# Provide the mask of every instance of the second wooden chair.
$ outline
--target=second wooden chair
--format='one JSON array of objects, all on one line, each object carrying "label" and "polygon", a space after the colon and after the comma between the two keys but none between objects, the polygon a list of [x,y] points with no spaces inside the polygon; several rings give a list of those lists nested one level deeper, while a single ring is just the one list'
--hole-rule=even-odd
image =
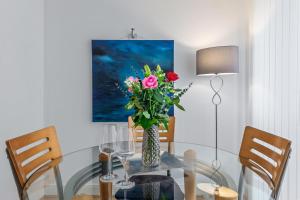
[{"label": "second wooden chair", "polygon": [[[168,143],[168,151],[169,153],[173,153],[174,149],[174,143],[173,145],[174,139],[175,121],[175,116],[174,118],[173,116],[169,118],[169,122],[168,129],[167,131],[162,125],[159,127],[159,130],[160,142],[164,143]],[[142,142],[143,140],[144,129],[143,128],[139,126],[135,127],[135,125],[133,121],[131,115],[128,119],[128,126],[129,128],[133,128],[135,140],[137,142]]]},{"label": "second wooden chair", "polygon": [[[291,141],[286,139],[266,132],[249,126],[248,125],[245,129],[243,140],[241,146],[239,157],[241,162],[243,166],[242,173],[245,173],[245,169],[247,168],[251,170],[263,179],[269,186],[272,191],[272,195],[270,196],[274,199],[277,199],[280,188],[286,169],[288,161],[291,151]],[[241,193],[243,186],[243,181],[241,178],[239,185],[239,193]]]}]

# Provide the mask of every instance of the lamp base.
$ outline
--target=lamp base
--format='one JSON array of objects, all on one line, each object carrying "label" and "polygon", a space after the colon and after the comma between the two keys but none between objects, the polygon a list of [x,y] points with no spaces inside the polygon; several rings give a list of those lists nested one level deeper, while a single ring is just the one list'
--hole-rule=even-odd
[{"label": "lamp base", "polygon": [[199,183],[201,184],[197,184],[197,188],[201,191],[209,195],[213,196],[217,196],[222,198],[231,199],[237,199],[238,197],[238,193],[235,191],[229,188],[225,187],[210,183]]},{"label": "lamp base", "polygon": [[214,196],[215,194],[216,189],[221,186],[219,186],[219,185],[211,183],[201,183],[197,184],[197,187],[198,189],[206,194]]}]

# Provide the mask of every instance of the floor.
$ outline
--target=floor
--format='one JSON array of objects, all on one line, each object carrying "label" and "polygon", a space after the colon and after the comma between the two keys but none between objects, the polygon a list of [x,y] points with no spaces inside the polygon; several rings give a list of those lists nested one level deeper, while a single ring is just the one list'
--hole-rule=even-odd
[{"label": "floor", "polygon": [[[73,200],[100,200],[100,197],[95,195],[79,195],[75,197],[74,196]],[[60,199],[56,196],[46,196],[41,199],[42,200],[58,200]]]},{"label": "floor", "polygon": [[[79,195],[75,197],[74,196],[73,200],[100,200],[100,197],[95,195],[94,196],[90,195]],[[56,196],[46,196],[41,199],[42,200],[58,200],[58,197]],[[195,200],[205,200],[201,197],[197,197],[197,199]]]}]

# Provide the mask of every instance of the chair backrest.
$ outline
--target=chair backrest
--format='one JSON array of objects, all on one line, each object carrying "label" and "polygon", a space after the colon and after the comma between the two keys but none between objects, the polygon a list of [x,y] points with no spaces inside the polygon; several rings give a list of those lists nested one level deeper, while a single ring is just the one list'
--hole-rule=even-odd
[{"label": "chair backrest", "polygon": [[278,192],[282,181],[289,157],[291,150],[291,141],[283,138],[252,127],[247,126],[245,129],[243,140],[241,145],[240,154],[239,153],[241,163],[246,167],[252,170],[264,180],[276,194]]},{"label": "chair backrest", "polygon": [[[159,126],[159,130],[160,142],[174,142],[174,137],[175,121],[175,117],[171,116],[173,117],[169,117],[168,131],[162,126],[164,125]],[[143,136],[144,130],[141,126],[133,127],[135,126],[131,116],[129,116],[128,121],[128,126],[129,128],[133,128],[135,140],[137,142],[142,142],[143,140]]]},{"label": "chair backrest", "polygon": [[61,151],[56,132],[54,125],[25,135],[23,135],[6,141],[7,148],[7,152],[15,174],[17,180],[20,187],[24,187],[25,184],[31,174],[40,167],[52,161],[52,160],[61,156]]}]

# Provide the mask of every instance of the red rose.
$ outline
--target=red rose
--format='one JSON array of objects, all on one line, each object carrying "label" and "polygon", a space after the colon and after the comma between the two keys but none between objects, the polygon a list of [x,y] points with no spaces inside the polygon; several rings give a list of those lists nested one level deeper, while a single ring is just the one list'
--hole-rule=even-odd
[{"label": "red rose", "polygon": [[178,80],[179,78],[178,74],[177,74],[174,72],[168,72],[166,76],[168,81],[170,82]]}]

